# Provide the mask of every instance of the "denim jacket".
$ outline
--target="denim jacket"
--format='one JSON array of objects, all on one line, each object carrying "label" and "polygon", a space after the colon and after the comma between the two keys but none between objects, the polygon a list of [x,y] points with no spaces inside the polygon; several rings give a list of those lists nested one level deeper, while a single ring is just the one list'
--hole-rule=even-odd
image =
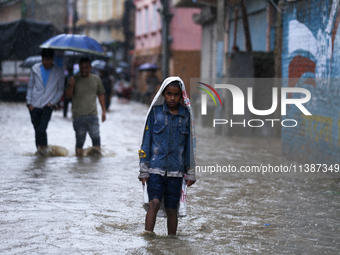
[{"label": "denim jacket", "polygon": [[149,174],[159,174],[163,176],[166,174],[169,177],[181,177],[185,174],[187,175],[186,179],[195,180],[193,155],[192,154],[190,137],[190,115],[187,109],[180,104],[178,113],[175,115],[171,114],[165,102],[163,105],[154,106],[149,115],[145,129],[143,142],[139,154],[141,168],[139,178],[149,177]]}]

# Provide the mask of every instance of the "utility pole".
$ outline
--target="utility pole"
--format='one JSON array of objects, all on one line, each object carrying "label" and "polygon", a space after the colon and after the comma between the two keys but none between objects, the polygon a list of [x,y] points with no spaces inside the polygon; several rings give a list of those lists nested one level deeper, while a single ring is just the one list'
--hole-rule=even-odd
[{"label": "utility pole", "polygon": [[278,3],[278,7],[276,23],[276,30],[275,53],[275,78],[281,78],[282,74],[281,73],[281,64],[282,58],[281,60],[282,50],[282,40],[283,30],[282,17],[283,15],[281,10],[285,9],[284,8],[284,2],[281,0]]},{"label": "utility pole", "polygon": [[72,24],[72,34],[75,34],[76,32],[76,24],[78,20],[77,5],[77,0],[73,0],[73,9]]},{"label": "utility pole", "polygon": [[[225,29],[225,4],[226,6],[225,0],[217,0],[217,39],[216,66],[216,80],[215,84],[221,84],[223,79],[223,69],[225,57],[224,49]],[[220,119],[222,118],[222,106],[218,105],[216,108],[215,114],[215,118]],[[215,128],[215,133],[217,134],[221,134],[222,130],[221,125],[218,125],[220,126]]]},{"label": "utility pole", "polygon": [[216,82],[219,83],[222,81],[223,75],[223,70],[224,52],[224,48],[225,28],[225,0],[217,0],[217,44],[216,65]]},{"label": "utility pole", "polygon": [[169,4],[169,0],[161,0],[162,5],[163,9],[161,13],[162,21],[162,75],[163,79],[167,78],[169,75],[169,25],[173,14],[170,13]]},{"label": "utility pole", "polygon": [[241,6],[243,18],[243,23],[245,35],[246,45],[246,50],[249,52],[253,51],[252,50],[251,39],[250,34],[250,30],[249,26],[247,10],[245,4],[244,5],[244,0],[241,0]]}]

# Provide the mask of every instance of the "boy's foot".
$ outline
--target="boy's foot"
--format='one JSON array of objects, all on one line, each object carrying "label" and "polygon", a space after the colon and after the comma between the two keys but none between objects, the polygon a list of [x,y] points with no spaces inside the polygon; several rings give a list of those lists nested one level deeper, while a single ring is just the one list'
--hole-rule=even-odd
[{"label": "boy's foot", "polygon": [[142,232],[142,235],[151,236],[155,236],[156,235],[155,232],[152,231],[148,231],[146,230]]}]

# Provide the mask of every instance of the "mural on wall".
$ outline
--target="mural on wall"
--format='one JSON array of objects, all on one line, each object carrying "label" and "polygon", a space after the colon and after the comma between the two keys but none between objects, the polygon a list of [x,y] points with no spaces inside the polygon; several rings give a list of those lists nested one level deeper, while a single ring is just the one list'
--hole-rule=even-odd
[{"label": "mural on wall", "polygon": [[[339,25],[340,19],[339,4],[339,0],[311,0],[309,1],[302,1],[289,5],[284,17],[284,38],[283,63],[283,77],[289,78],[282,86],[303,87],[309,89],[312,95],[312,99],[304,106],[311,112],[313,116],[309,117],[299,114],[297,110],[292,107],[288,109],[287,118],[298,118],[300,124],[298,130],[291,130],[283,129],[282,138],[284,147],[289,153],[293,153],[297,152],[311,154],[307,157],[320,157],[321,152],[328,153],[328,149],[332,155],[340,156],[340,120],[339,116],[340,112],[339,102],[340,90],[340,36]],[[288,97],[298,98],[302,95],[290,94]],[[296,141],[297,139],[300,146],[293,145],[291,141]]]},{"label": "mural on wall", "polygon": [[[307,72],[313,78],[331,78],[331,66],[334,42],[336,33],[336,29],[338,25],[338,18],[335,25],[334,23],[334,18],[337,11],[339,0],[333,0],[329,17],[326,17],[326,5],[324,5],[322,15],[322,21],[321,25],[326,28],[319,27],[315,37],[307,25],[295,19],[289,20],[288,49],[288,53],[289,57],[294,56],[289,65],[289,69],[288,78],[299,78]],[[329,89],[329,79],[323,79],[328,83],[321,89]],[[313,87],[315,87],[315,81],[308,80],[312,82]],[[296,16],[297,9],[294,9],[294,16]],[[294,86],[296,85],[290,82],[289,86]],[[300,54],[303,51],[309,54],[304,54]],[[332,30],[334,24],[335,29]]]}]

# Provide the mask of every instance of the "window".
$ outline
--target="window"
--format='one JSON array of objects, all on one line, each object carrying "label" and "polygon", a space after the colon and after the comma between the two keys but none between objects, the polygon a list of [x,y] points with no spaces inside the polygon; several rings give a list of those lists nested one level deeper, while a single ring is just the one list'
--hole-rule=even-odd
[{"label": "window", "polygon": [[144,21],[144,32],[146,35],[149,31],[149,13],[148,9],[149,11],[148,7],[145,8],[145,13],[143,14],[145,14],[144,19],[145,23]]},{"label": "window", "polygon": [[137,36],[142,34],[141,27],[141,21],[142,23],[141,14],[141,10],[139,10],[137,11],[136,26],[136,34]]},{"label": "window", "polygon": [[84,14],[84,2],[82,1],[77,1],[77,10],[79,18],[82,18]]},{"label": "window", "polygon": [[111,19],[113,15],[113,0],[107,0],[108,4],[107,2],[107,8],[106,8],[108,12],[108,16],[107,19]]},{"label": "window", "polygon": [[117,16],[121,16],[122,15],[122,11],[123,7],[122,9],[123,5],[122,0],[115,0],[117,1],[116,4],[117,2],[116,12]]},{"label": "window", "polygon": [[90,0],[88,0],[87,5],[87,20],[90,21],[92,20],[92,15],[91,17],[92,14],[91,9],[92,11],[91,4],[92,6],[92,1]]},{"label": "window", "polygon": [[98,0],[97,11],[97,20],[99,21],[103,20],[103,3],[102,1],[104,0]]},{"label": "window", "polygon": [[101,7],[103,16],[101,18],[102,21],[104,21],[108,20],[112,18],[113,1],[114,0],[103,0],[102,9]]},{"label": "window", "polygon": [[158,26],[159,14],[157,8],[158,10],[158,7],[157,2],[154,2],[152,6],[152,31],[157,31]]}]

